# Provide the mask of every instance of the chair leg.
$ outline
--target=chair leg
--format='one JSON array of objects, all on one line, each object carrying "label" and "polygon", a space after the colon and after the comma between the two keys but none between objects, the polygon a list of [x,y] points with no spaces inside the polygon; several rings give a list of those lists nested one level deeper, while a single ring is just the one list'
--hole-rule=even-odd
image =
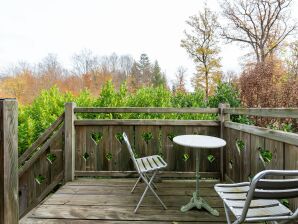
[{"label": "chair leg", "polygon": [[136,213],[142,202],[148,190],[149,188],[155,196],[157,198],[164,208],[164,209],[168,209],[167,208],[160,198],[159,197],[151,186],[152,182],[153,181],[155,176],[157,172],[155,171],[152,176],[149,182],[148,182],[146,178],[141,174],[141,177],[146,184],[147,186],[138,203],[134,211],[134,213]]},{"label": "chair leg", "polygon": [[229,213],[229,209],[228,206],[224,203],[223,202],[225,211],[227,222],[229,224],[231,224]]},{"label": "chair leg", "polygon": [[[148,183],[150,180],[150,176],[144,173],[144,175],[147,179]],[[152,186],[157,190],[158,189],[153,180],[152,182]]]},{"label": "chair leg", "polygon": [[138,177],[137,181],[133,187],[131,191],[132,194],[135,189],[137,185],[141,179],[140,175],[139,178]]}]

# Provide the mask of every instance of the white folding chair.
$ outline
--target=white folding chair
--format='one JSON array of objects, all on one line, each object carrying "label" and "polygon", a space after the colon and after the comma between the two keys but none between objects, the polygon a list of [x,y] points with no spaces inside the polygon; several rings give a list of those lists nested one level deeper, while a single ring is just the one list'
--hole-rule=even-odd
[{"label": "white folding chair", "polygon": [[[275,223],[286,223],[294,221],[296,223],[298,219],[298,209],[294,212],[289,209],[276,199],[298,198],[298,179],[263,179],[267,176],[298,176],[298,170],[264,170],[266,171],[259,172],[253,179],[251,183],[247,182],[232,184],[219,184],[215,185],[215,190],[223,200],[228,224],[239,224],[245,222],[264,222],[271,221]],[[228,212],[232,212],[236,218],[235,222],[231,222]]]},{"label": "white folding chair", "polygon": [[[134,213],[136,213],[142,202],[148,190],[150,189],[153,194],[158,200],[160,202],[164,209],[168,209],[159,197],[153,188],[157,189],[158,188],[154,185],[153,181],[158,171],[166,167],[167,163],[158,155],[154,155],[140,158],[135,158],[135,156],[127,136],[125,132],[123,134],[123,138],[126,144],[128,149],[135,168],[137,171],[139,175],[139,177],[136,182],[131,191],[132,194],[139,182],[140,182],[141,178],[146,185],[146,187],[134,211]],[[149,173],[153,173],[152,174],[150,178]]]}]

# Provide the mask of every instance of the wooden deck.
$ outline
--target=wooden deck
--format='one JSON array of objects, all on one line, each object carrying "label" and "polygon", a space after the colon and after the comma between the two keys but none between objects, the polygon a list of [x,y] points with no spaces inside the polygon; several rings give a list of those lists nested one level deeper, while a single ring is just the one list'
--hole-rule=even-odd
[{"label": "wooden deck", "polygon": [[150,193],[146,196],[142,205],[137,214],[132,213],[144,188],[143,184],[139,185],[133,194],[129,193],[136,179],[89,179],[85,178],[66,183],[56,192],[48,197],[34,209],[19,221],[22,224],[35,224],[52,223],[59,224],[63,223],[84,224],[91,223],[115,224],[130,223],[134,224],[165,223],[226,223],[224,214],[223,205],[213,188],[215,181],[208,181],[202,182],[200,188],[202,196],[207,199],[211,206],[218,209],[220,216],[215,217],[202,210],[194,210],[184,213],[180,212],[180,207],[188,202],[195,188],[195,182],[188,180],[165,180],[157,184],[158,188],[158,193],[169,209],[164,211],[154,196]]}]

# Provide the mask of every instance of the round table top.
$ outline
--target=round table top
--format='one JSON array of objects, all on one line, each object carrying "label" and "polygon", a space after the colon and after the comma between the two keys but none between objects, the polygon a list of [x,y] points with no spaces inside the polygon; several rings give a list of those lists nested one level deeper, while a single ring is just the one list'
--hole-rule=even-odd
[{"label": "round table top", "polygon": [[222,147],[226,145],[226,141],[220,138],[215,137],[211,136],[201,135],[181,135],[173,138],[173,142],[177,143],[176,144],[188,147],[197,148],[218,148]]}]

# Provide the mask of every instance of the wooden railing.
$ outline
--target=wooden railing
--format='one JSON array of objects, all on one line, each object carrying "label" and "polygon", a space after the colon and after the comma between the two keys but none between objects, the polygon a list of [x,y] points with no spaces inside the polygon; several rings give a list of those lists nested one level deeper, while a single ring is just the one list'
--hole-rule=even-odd
[{"label": "wooden railing", "polygon": [[[265,169],[298,169],[298,134],[275,130],[232,122],[227,119],[224,123],[224,137],[227,142],[225,157],[226,177],[234,182],[248,181],[257,173]],[[266,108],[262,109],[256,108],[232,108],[223,110],[226,117],[233,114],[253,116],[280,118],[287,118],[298,119],[298,108],[286,109],[276,109]],[[288,205],[292,208],[298,208],[298,200],[290,200]]]},{"label": "wooden railing", "polygon": [[[144,156],[152,154],[158,154],[164,157],[168,164],[166,171],[162,172],[161,176],[173,177],[190,176],[194,175],[195,166],[194,153],[189,148],[183,147],[173,144],[173,137],[177,135],[186,134],[202,134],[216,136],[220,135],[219,129],[220,123],[218,120],[191,120],[137,119],[86,119],[80,120],[74,119],[75,145],[75,176],[129,176],[135,173],[130,160],[129,153],[122,140],[122,133],[126,132],[134,149],[137,156]],[[167,114],[167,113],[178,114],[184,113],[191,114],[219,114],[219,108],[82,108],[73,106],[73,113],[146,113]],[[220,164],[221,158],[219,150],[204,150],[200,159],[201,169],[203,177],[219,178],[220,174]]]},{"label": "wooden railing", "polygon": [[18,195],[18,174],[17,176],[18,168],[18,114],[18,110],[17,101],[14,99],[0,99],[0,223],[7,224],[17,224],[19,220]]},{"label": "wooden railing", "polygon": [[56,187],[58,183],[62,181],[64,176],[64,165],[63,161],[64,147],[64,114],[62,114],[27,150],[20,156],[18,161],[19,167],[18,173],[19,179],[19,211],[20,217],[22,217],[39,203]]},{"label": "wooden railing", "polygon": [[[240,115],[272,117],[297,119],[298,109],[259,109],[229,108],[228,105],[222,104],[217,108],[80,108],[71,103],[65,104],[65,111],[18,159],[17,154],[17,100],[1,99],[0,107],[0,223],[16,224],[18,220],[39,203],[60,183],[73,180],[75,176],[131,176],[133,172],[128,152],[122,142],[121,133],[126,132],[135,150],[136,155],[141,156],[152,154],[159,154],[165,158],[169,165],[162,175],[169,177],[193,176],[194,167],[195,163],[193,153],[189,148],[182,148],[172,143],[173,136],[184,134],[203,134],[217,136],[226,139],[227,145],[224,150],[205,150],[201,157],[201,168],[203,177],[221,178],[225,175],[226,179],[236,182],[249,180],[258,172],[264,169],[298,169],[298,134],[230,122],[230,115],[236,114]],[[134,119],[86,119],[80,120],[75,118],[77,113],[171,113],[176,114],[187,113],[218,114],[219,120],[192,120]],[[290,200],[288,205],[292,208],[298,207],[298,200]]]}]

